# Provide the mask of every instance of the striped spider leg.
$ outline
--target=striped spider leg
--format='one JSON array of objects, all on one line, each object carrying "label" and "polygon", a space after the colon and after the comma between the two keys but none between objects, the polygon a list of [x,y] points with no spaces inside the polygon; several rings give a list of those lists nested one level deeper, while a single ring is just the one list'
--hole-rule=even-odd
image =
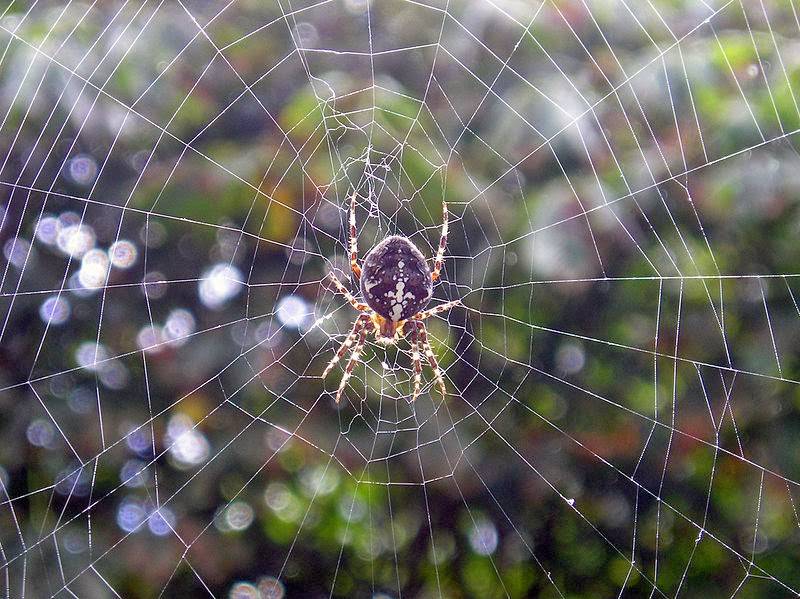
[{"label": "striped spider leg", "polygon": [[434,268],[431,274],[432,281],[435,282],[439,279],[441,270],[443,263],[444,253],[447,243],[449,214],[446,203],[443,200],[443,213],[441,234],[439,246],[436,255],[434,263]]},{"label": "striped spider leg", "polygon": [[420,357],[419,326],[425,326],[420,323],[413,321],[409,323],[410,327],[409,334],[412,353],[412,363],[414,370],[414,385],[412,398],[412,402],[414,402],[420,393],[421,387],[421,383],[422,367]]},{"label": "striped spider leg", "polygon": [[[359,360],[361,351],[365,345],[367,334],[373,327],[372,320],[365,320],[352,352],[351,356],[347,364],[338,389],[335,400],[337,404],[339,403],[345,387],[352,374],[354,367]],[[362,319],[358,318],[357,321]]]},{"label": "striped spider leg", "polygon": [[443,398],[446,398],[446,388],[442,373],[430,344],[428,340],[427,331],[424,323],[420,321],[416,323],[419,333],[419,345],[426,355],[429,365],[433,372]]},{"label": "striped spider leg", "polygon": [[336,288],[338,292],[342,294],[355,309],[361,312],[370,312],[373,310],[367,304],[358,301],[350,292],[332,271],[330,271],[329,276]]},{"label": "striped spider leg", "polygon": [[460,300],[454,300],[425,311],[419,312],[411,317],[408,324],[412,327],[409,332],[412,349],[412,361],[414,368],[414,390],[412,398],[412,403],[419,395],[421,384],[421,365],[420,352],[424,353],[429,365],[433,371],[438,386],[443,398],[446,397],[446,388],[441,370],[429,341],[426,327],[422,321],[434,315],[444,312],[461,303]]},{"label": "striped spider leg", "polygon": [[356,319],[351,331],[323,372],[322,376],[323,380],[354,343],[353,351],[349,359],[336,396],[336,403],[340,401],[343,390],[359,357],[366,340],[367,333],[375,328],[371,318],[372,310],[368,305],[357,300],[332,271],[328,273],[336,288],[360,314]]},{"label": "striped spider leg", "polygon": [[322,375],[323,380],[328,375],[333,368],[341,359],[351,346],[353,349],[351,355],[348,361],[337,392],[336,401],[338,404],[344,389],[351,375],[355,365],[359,361],[360,354],[366,341],[367,334],[374,328],[370,315],[363,312],[357,317],[352,329],[345,340],[341,345],[337,352],[328,364]]},{"label": "striped spider leg", "polygon": [[453,300],[437,306],[433,308],[419,312],[410,317],[410,320],[414,320],[419,321],[424,320],[430,317],[444,312],[456,306],[461,305],[461,300]]},{"label": "striped spider leg", "polygon": [[350,261],[351,267],[355,276],[356,280],[360,279],[361,273],[361,268],[358,264],[357,232],[356,221],[356,203],[357,193],[354,188],[351,198],[351,202],[349,218],[350,248]]}]

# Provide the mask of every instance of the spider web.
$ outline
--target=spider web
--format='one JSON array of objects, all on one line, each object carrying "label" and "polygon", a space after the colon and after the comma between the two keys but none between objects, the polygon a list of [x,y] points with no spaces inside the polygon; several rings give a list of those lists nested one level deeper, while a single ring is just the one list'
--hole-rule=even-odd
[{"label": "spider web", "polygon": [[[0,101],[2,220],[0,451],[0,586],[6,597],[307,596],[676,596],[782,597],[799,593],[797,494],[800,260],[797,162],[800,21],[795,0],[685,2],[344,1],[10,3],[0,15]],[[333,402],[341,367],[323,381],[319,376],[357,316],[326,279],[332,269],[349,286],[347,199],[357,190],[360,256],[389,234],[406,234],[428,258],[436,253],[443,199],[452,213],[445,265],[432,305],[459,298],[465,304],[429,321],[431,340],[446,378],[447,396],[441,398],[427,367],[422,396],[408,404],[413,375],[407,342],[387,348],[369,342],[339,405]]]}]

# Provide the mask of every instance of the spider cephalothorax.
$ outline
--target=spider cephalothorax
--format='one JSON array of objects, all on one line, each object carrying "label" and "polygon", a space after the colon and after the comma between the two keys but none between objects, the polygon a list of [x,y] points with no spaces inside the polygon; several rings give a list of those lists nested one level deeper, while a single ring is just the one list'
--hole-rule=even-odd
[{"label": "spider cephalothorax", "polygon": [[360,312],[351,331],[323,373],[323,379],[347,351],[353,346],[352,354],[345,369],[336,397],[337,404],[362,350],[368,333],[373,331],[377,341],[388,344],[395,343],[404,336],[408,337],[411,344],[414,369],[414,389],[412,401],[420,394],[422,365],[419,350],[424,353],[444,397],[446,391],[442,375],[428,339],[424,319],[443,312],[458,304],[458,300],[445,303],[424,311],[432,296],[433,284],[439,277],[448,234],[448,210],[443,202],[443,222],[440,242],[432,271],[421,253],[408,238],[396,235],[388,237],[373,248],[364,259],[363,267],[358,265],[357,236],[355,216],[356,192],[351,196],[350,217],[350,236],[351,266],[355,277],[360,280],[360,292],[366,303],[359,302],[331,271],[330,276],[340,293]]}]

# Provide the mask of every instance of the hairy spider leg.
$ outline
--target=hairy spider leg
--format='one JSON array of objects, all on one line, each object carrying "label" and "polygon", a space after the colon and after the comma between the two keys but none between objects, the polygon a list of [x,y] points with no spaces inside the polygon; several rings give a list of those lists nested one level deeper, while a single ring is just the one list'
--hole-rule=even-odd
[{"label": "hairy spider leg", "polygon": [[443,212],[441,236],[439,246],[435,257],[434,268],[431,274],[432,281],[436,281],[440,278],[440,273],[443,262],[444,253],[447,243],[449,214],[446,203],[443,200]]},{"label": "hairy spider leg", "polygon": [[338,290],[338,292],[342,294],[355,309],[362,312],[371,311],[371,308],[366,304],[358,301],[341,282],[332,271],[329,272],[329,276]]},{"label": "hairy spider leg", "polygon": [[461,300],[453,300],[424,311],[422,311],[410,317],[410,320],[421,321],[433,316],[449,310],[454,307],[461,304]]},{"label": "hairy spider leg", "polygon": [[372,325],[371,321],[362,327],[358,340],[355,344],[350,358],[347,364],[339,386],[335,400],[337,404],[339,403],[345,387],[351,375],[355,365],[359,361],[360,353],[366,341],[368,330]]},{"label": "hairy spider leg", "polygon": [[418,322],[417,326],[419,334],[419,344],[423,350],[427,358],[429,364],[433,372],[443,398],[446,398],[446,388],[441,370],[439,366],[431,346],[428,340],[426,327],[423,322]]},{"label": "hairy spider leg", "polygon": [[361,330],[365,327],[367,322],[370,322],[370,316],[367,314],[360,314],[355,321],[353,327],[344,342],[343,342],[334,356],[330,361],[322,374],[323,380],[357,339]]},{"label": "hairy spider leg", "polygon": [[355,189],[351,197],[351,202],[349,218],[350,242],[350,259],[351,267],[356,278],[359,279],[361,275],[361,269],[357,262],[358,258],[357,239],[356,216],[356,200],[357,194]]},{"label": "hairy spider leg", "polygon": [[410,322],[413,327],[410,331],[410,339],[412,351],[412,362],[414,369],[414,385],[412,398],[412,402],[414,402],[420,393],[421,385],[422,366],[420,356],[420,348],[418,330],[418,326],[423,323]]}]

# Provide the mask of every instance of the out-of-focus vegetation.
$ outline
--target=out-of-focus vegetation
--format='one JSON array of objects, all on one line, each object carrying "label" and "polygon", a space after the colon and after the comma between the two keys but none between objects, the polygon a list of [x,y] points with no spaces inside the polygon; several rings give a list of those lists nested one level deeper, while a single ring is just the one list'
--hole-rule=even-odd
[{"label": "out-of-focus vegetation", "polygon": [[[0,590],[10,597],[310,597],[784,597],[798,592],[800,405],[800,162],[795,135],[800,128],[800,24],[794,2],[441,1],[195,2],[9,3],[0,17],[0,124],[3,272],[0,284]],[[338,377],[319,378],[356,314],[324,279],[332,268],[347,276],[347,198],[357,188],[361,253],[390,233],[403,233],[431,257],[437,248],[443,198],[452,212],[446,267],[436,301],[462,298],[465,304],[428,325],[449,386],[444,402],[430,384],[415,405],[409,405],[410,351],[369,345],[341,405],[333,403]]]}]

